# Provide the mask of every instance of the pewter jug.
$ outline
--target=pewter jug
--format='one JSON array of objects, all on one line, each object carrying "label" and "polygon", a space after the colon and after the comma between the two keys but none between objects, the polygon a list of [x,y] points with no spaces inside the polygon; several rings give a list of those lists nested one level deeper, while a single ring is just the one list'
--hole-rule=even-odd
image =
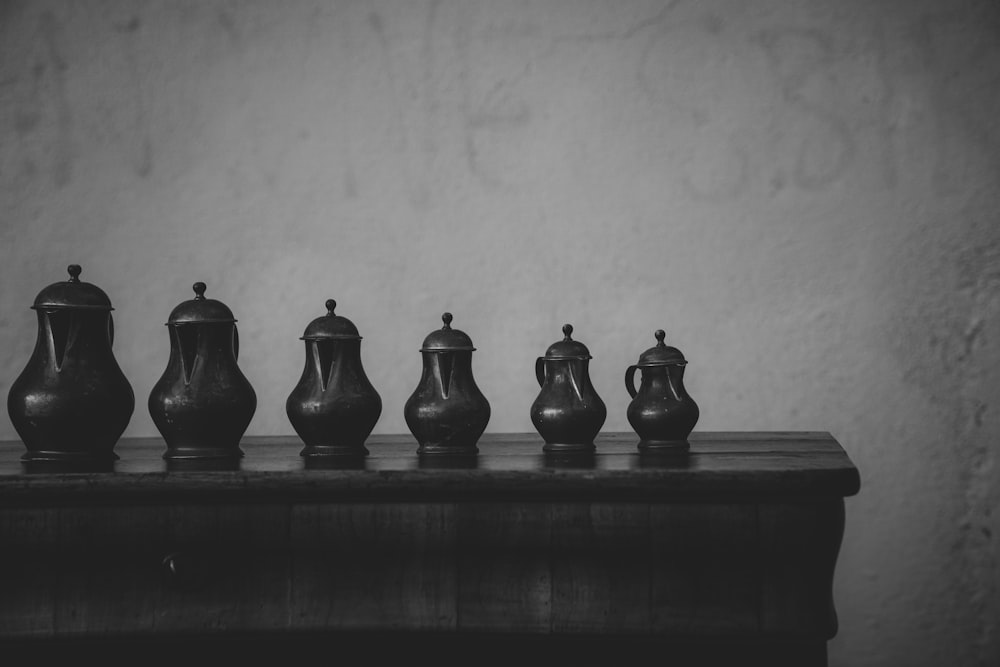
[{"label": "pewter jug", "polygon": [[[625,379],[626,387],[632,399],[627,409],[627,418],[640,438],[638,446],[641,451],[668,453],[683,453],[689,450],[688,437],[699,419],[699,407],[687,392],[683,380],[685,368],[688,362],[677,348],[664,345],[665,331],[657,330],[654,335],[658,343],[641,354],[638,363],[627,368]],[[642,369],[641,383],[637,392],[634,383],[634,376],[637,369]]]},{"label": "pewter jug", "polygon": [[112,352],[114,334],[111,303],[106,293],[97,286],[78,280],[82,268],[76,264],[68,266],[69,280],[50,284],[38,294],[31,308],[36,311],[38,326],[35,348],[25,368],[12,385],[8,394],[8,412],[15,429],[28,450],[22,457],[25,462],[40,461],[88,462],[111,461],[118,458],[113,449],[129,422],[134,409],[134,395]]},{"label": "pewter jug", "polygon": [[547,452],[591,452],[595,450],[594,441],[605,421],[607,414],[606,406],[596,391],[589,377],[589,361],[592,357],[587,346],[580,342],[572,340],[573,326],[567,323],[563,327],[564,339],[550,345],[544,356],[536,358],[535,371],[537,380],[541,389],[531,407],[530,413],[533,424],[544,440],[543,450]]},{"label": "pewter jug", "polygon": [[370,382],[363,368],[360,355],[360,336],[357,328],[349,319],[335,314],[336,302],[329,298],[326,302],[327,314],[311,321],[300,340],[305,340],[306,355],[305,366],[300,379],[286,401],[286,413],[293,427],[305,444],[300,454],[305,457],[337,457],[366,456],[368,451],[364,444],[379,418],[382,408],[381,398]]},{"label": "pewter jug", "polygon": [[154,423],[165,440],[168,449],[162,457],[169,460],[200,459],[235,459],[243,456],[239,443],[256,410],[256,394],[237,364],[239,344],[236,320],[230,308],[218,300],[205,298],[206,284],[198,281],[193,287],[196,297],[181,303],[171,312],[167,322],[171,347],[167,367],[149,395],[148,407]]},{"label": "pewter jug", "polygon": [[470,337],[462,331],[451,328],[452,314],[445,312],[442,317],[444,325],[441,329],[430,333],[425,339],[422,347],[423,369],[419,384],[404,406],[404,416],[408,426],[418,443],[418,454],[422,456],[444,455],[449,456],[474,455],[478,453],[477,443],[488,423],[491,411],[489,403],[476,384],[472,371],[471,360],[474,348]]}]

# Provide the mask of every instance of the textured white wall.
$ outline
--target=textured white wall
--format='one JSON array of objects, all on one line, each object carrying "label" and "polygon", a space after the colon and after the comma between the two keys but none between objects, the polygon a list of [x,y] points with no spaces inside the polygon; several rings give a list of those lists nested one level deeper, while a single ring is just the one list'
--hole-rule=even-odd
[{"label": "textured white wall", "polygon": [[[863,492],[847,502],[847,528],[835,588],[842,629],[831,645],[832,665],[999,665],[1000,335],[1000,7],[991,2],[834,0],[676,1],[404,1],[388,2],[0,2],[0,390],[5,396],[34,343],[33,296],[75,261],[116,305],[116,354],[137,395],[137,407],[128,435],[155,434],[145,402],[168,357],[165,317],[199,279],[239,317],[242,367],[259,394],[251,434],[290,434],[283,403],[301,371],[301,331],[332,295],[363,333],[363,361],[385,404],[377,432],[406,432],[401,407],[420,376],[419,344],[447,309],[477,345],[474,371],[493,408],[491,431],[531,431],[528,409],[537,390],[532,364],[568,321],[592,351],[594,382],[609,407],[607,430],[628,430],[623,374],[661,326],[689,358],[688,388],[702,407],[701,430],[812,429],[832,431],[862,471]],[[8,419],[1,420],[0,438],[16,438]]]}]

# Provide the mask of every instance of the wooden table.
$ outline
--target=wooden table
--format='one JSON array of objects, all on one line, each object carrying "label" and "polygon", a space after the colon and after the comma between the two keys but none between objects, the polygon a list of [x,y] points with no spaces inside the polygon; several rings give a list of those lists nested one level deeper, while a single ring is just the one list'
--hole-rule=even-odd
[{"label": "wooden table", "polygon": [[351,664],[617,664],[653,653],[661,664],[751,664],[826,665],[826,641],[838,631],[831,590],[844,524],[844,498],[859,492],[859,474],[839,444],[827,433],[696,433],[688,457],[642,459],[633,434],[603,434],[589,459],[546,459],[537,434],[486,434],[474,462],[419,462],[410,436],[372,436],[366,461],[337,468],[308,469],[299,455],[302,443],[293,437],[245,438],[243,460],[231,469],[168,469],[160,439],[121,440],[113,470],[68,472],[24,468],[21,442],[0,442],[0,647],[43,655],[69,651],[74,656],[156,651],[183,660],[202,647],[224,648],[236,655],[288,658],[304,646]]}]

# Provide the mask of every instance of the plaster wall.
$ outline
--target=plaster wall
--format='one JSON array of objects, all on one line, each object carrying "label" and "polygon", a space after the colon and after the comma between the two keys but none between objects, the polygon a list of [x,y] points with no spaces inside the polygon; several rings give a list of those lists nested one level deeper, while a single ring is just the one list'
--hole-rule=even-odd
[{"label": "plaster wall", "polygon": [[[933,0],[579,1],[135,2],[39,2],[0,2],[0,390],[4,397],[35,344],[32,298],[76,262],[115,304],[116,356],[135,389],[137,408],[126,435],[155,435],[144,401],[167,363],[166,316],[198,279],[239,318],[242,366],[260,400],[248,434],[289,434],[283,403],[302,371],[302,331],[330,296],[361,331],[364,364],[385,405],[376,432],[406,432],[401,408],[420,375],[419,345],[447,309],[475,342],[474,372],[493,409],[490,431],[531,431],[528,409],[537,391],[532,364],[569,321],[593,353],[593,381],[610,409],[606,430],[628,430],[623,373],[661,327],[690,360],[686,386],[703,409],[698,430],[822,430],[834,433],[862,472],[862,492],[847,502],[847,526],[834,589],[842,627],[830,645],[831,665],[1000,665],[1000,223],[1000,5],[988,2]],[[5,417],[0,438],[17,438]]]}]

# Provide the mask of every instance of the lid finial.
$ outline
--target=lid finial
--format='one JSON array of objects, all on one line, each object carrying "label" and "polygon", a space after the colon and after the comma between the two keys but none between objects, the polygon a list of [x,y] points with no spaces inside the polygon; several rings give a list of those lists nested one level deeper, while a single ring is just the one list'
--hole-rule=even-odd
[{"label": "lid finial", "polygon": [[562,331],[564,335],[563,339],[553,343],[547,348],[544,357],[548,359],[592,359],[589,349],[582,342],[571,339],[574,329],[573,324],[567,323],[562,326]]},{"label": "lid finial", "polygon": [[355,324],[345,317],[335,314],[335,310],[338,304],[332,297],[325,300],[326,313],[312,320],[306,328],[301,339],[307,341],[322,341],[351,340],[358,341],[362,339]]},{"label": "lid finial", "polygon": [[47,311],[69,309],[92,309],[106,311],[114,310],[106,293],[99,287],[79,279],[82,270],[79,264],[70,264],[66,266],[69,276],[52,283],[39,292],[31,306],[32,309]]},{"label": "lid finial", "polygon": [[466,333],[458,329],[452,329],[453,314],[445,311],[441,316],[443,326],[439,329],[432,330],[425,338],[419,351],[434,353],[472,351],[476,349],[473,345],[472,341]]},{"label": "lid finial", "polygon": [[171,312],[166,323],[168,325],[207,324],[233,324],[237,321],[231,309],[225,304],[213,298],[206,298],[205,293],[207,288],[206,283],[198,281],[192,284],[192,288],[195,294],[194,298],[185,300],[178,304]]},{"label": "lid finial", "polygon": [[665,330],[659,329],[653,332],[657,343],[640,354],[639,359],[636,366],[643,367],[682,366],[688,363],[681,351],[673,346],[666,345],[664,341],[665,337]]}]

